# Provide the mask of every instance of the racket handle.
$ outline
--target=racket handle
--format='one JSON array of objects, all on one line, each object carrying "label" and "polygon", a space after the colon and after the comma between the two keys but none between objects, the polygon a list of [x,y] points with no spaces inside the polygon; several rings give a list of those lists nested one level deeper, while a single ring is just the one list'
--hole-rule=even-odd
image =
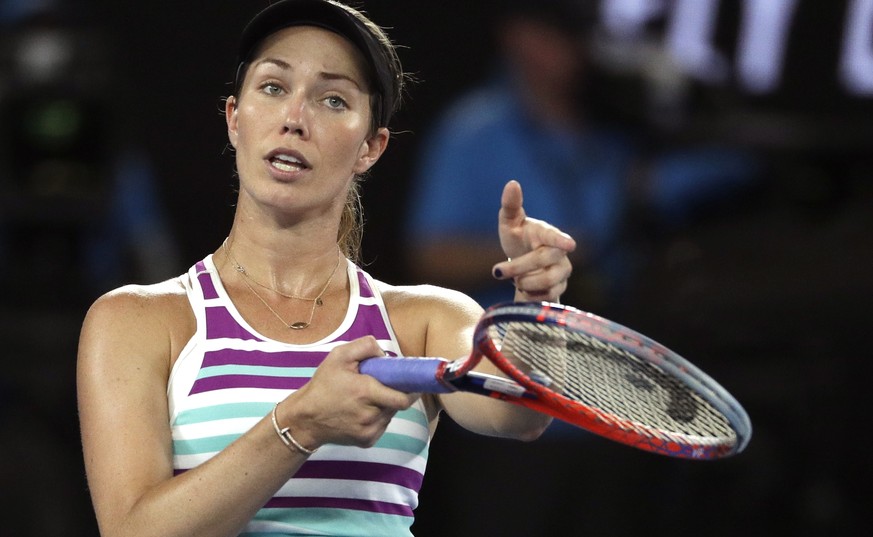
[{"label": "racket handle", "polygon": [[441,358],[383,357],[385,358],[371,358],[361,361],[359,365],[359,372],[372,376],[388,387],[408,393],[448,393],[456,390],[439,380],[440,373],[449,362]]}]

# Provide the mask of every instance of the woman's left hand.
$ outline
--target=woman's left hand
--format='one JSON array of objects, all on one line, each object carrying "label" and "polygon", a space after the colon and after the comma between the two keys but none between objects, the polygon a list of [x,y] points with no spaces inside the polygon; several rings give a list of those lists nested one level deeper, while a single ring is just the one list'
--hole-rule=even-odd
[{"label": "woman's left hand", "polygon": [[516,290],[515,301],[548,301],[557,302],[567,286],[567,281],[572,271],[572,265],[567,254],[576,249],[576,242],[572,237],[547,222],[526,216],[523,206],[523,196],[520,184],[514,180],[507,183],[503,190],[498,220],[498,227],[501,246],[508,259],[495,265],[493,269],[494,276],[499,279],[513,279]]}]

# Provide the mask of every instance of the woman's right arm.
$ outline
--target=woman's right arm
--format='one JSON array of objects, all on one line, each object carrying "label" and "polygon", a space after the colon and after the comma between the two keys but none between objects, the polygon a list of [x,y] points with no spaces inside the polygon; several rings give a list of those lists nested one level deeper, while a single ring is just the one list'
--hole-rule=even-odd
[{"label": "woman's right arm", "polygon": [[[237,536],[247,522],[307,459],[303,454],[289,450],[278,438],[268,416],[211,460],[178,476],[173,475],[171,430],[168,417],[167,382],[172,359],[180,350],[172,335],[173,324],[190,322],[177,293],[153,292],[138,286],[113,292],[97,300],[86,316],[80,340],[77,377],[80,421],[87,478],[101,534],[105,537],[126,536]],[[375,340],[361,340],[334,350],[309,384],[282,402],[279,422],[294,425],[295,436],[305,445],[316,447],[329,442],[365,445],[382,433],[372,426],[374,414],[390,415],[408,402],[394,393],[383,393],[377,382],[360,383],[356,362],[372,354]],[[331,431],[318,427],[321,422],[342,423],[345,430]],[[331,400],[330,392],[351,395],[341,402]],[[355,429],[354,421],[367,424],[365,433]],[[327,390],[337,383],[346,390]]]}]

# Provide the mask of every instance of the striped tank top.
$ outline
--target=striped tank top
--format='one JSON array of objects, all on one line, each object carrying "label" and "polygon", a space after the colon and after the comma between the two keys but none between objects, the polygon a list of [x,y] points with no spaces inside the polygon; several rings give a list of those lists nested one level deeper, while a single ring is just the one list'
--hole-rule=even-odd
[{"label": "striped tank top", "polygon": [[[335,346],[364,335],[373,335],[388,355],[399,355],[399,347],[380,295],[371,277],[351,262],[346,263],[350,286],[350,304],[345,319],[334,333],[315,344],[295,345],[279,342],[260,335],[238,313],[222,285],[210,255],[181,277],[197,321],[196,333],[183,349],[170,375],[168,393],[175,473],[179,474],[201,464],[226,447],[271,411],[274,404],[307,382],[328,352]],[[320,448],[256,515],[241,534],[247,536],[308,535],[380,536],[409,535],[427,460],[430,437],[424,405],[419,401],[410,409],[397,413],[380,440],[370,449],[326,444]]]}]

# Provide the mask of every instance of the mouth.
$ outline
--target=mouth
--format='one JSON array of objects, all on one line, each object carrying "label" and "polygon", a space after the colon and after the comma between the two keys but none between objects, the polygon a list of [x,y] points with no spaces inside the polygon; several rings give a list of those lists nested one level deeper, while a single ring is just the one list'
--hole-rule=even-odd
[{"label": "mouth", "polygon": [[271,166],[282,172],[297,172],[309,169],[311,167],[306,160],[300,155],[294,152],[275,151],[268,156],[268,160]]}]

